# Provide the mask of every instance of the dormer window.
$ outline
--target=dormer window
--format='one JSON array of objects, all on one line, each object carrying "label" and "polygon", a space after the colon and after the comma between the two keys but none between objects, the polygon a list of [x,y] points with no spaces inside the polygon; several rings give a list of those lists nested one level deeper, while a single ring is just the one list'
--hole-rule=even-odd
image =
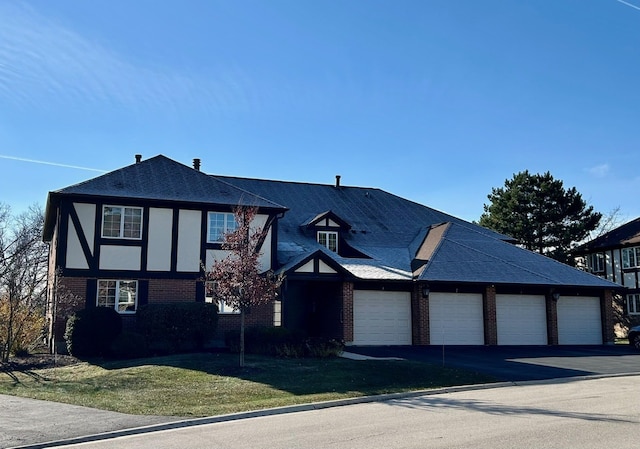
[{"label": "dormer window", "polygon": [[317,240],[319,244],[334,252],[338,252],[338,233],[334,231],[317,231]]}]

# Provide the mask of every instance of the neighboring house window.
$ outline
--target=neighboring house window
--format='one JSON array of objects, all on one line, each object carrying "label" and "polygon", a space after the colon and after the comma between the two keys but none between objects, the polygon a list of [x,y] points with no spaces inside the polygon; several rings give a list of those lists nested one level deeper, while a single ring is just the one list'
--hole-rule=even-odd
[{"label": "neighboring house window", "polygon": [[276,327],[281,327],[282,325],[282,305],[281,301],[277,300],[275,301],[274,302],[274,321],[273,325]]},{"label": "neighboring house window", "polygon": [[137,239],[141,239],[142,225],[142,208],[138,207],[108,206],[103,206],[103,216],[102,237],[109,238]]},{"label": "neighboring house window", "polygon": [[[233,308],[225,303],[222,299],[217,301],[218,309],[218,314],[239,314],[240,310]],[[214,299],[212,293],[215,288],[215,282],[209,281],[206,284],[206,291],[205,302],[210,303],[214,303]]]},{"label": "neighboring house window", "polygon": [[208,242],[213,243],[223,242],[225,234],[235,231],[237,228],[237,223],[235,219],[235,215],[232,213],[220,213],[210,212],[208,215]]},{"label": "neighboring house window", "polygon": [[588,264],[589,270],[593,273],[603,273],[605,270],[605,257],[604,253],[596,253],[588,255]]},{"label": "neighboring house window", "polygon": [[102,307],[111,307],[120,313],[135,313],[137,306],[137,281],[125,280],[98,280],[97,306]]},{"label": "neighboring house window", "polygon": [[630,248],[622,248],[622,262],[623,268],[632,268],[640,266],[640,247],[634,247]]},{"label": "neighboring house window", "polygon": [[629,315],[640,315],[640,294],[631,294],[627,295],[627,308]]},{"label": "neighboring house window", "polygon": [[318,231],[317,233],[318,243],[330,250],[330,251],[337,252],[338,248],[338,233],[333,231]]}]

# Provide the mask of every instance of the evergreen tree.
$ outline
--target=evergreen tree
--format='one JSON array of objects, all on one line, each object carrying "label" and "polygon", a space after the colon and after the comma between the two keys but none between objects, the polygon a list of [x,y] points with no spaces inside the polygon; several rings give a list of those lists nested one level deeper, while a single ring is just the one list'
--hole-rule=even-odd
[{"label": "evergreen tree", "polygon": [[572,248],[598,226],[602,214],[594,211],[592,206],[588,206],[574,187],[565,189],[561,180],[555,180],[549,172],[542,174],[530,174],[527,170],[513,175],[512,179],[505,181],[504,187],[494,188],[488,196],[490,204],[484,204],[484,212],[479,220],[480,225],[515,238],[523,247],[566,263],[573,264],[569,254]]}]

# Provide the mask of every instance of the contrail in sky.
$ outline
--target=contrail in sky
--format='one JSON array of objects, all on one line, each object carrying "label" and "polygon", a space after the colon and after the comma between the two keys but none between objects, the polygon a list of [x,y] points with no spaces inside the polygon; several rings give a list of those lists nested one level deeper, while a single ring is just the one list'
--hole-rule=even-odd
[{"label": "contrail in sky", "polygon": [[0,155],[0,158],[13,160],[32,163],[68,168],[83,170],[99,172],[104,173],[107,171],[106,170],[84,167],[78,166],[59,163],[44,161],[30,159],[11,156],[5,155]]},{"label": "contrail in sky", "polygon": [[617,0],[618,2],[623,4],[640,11],[640,6],[637,6],[633,4],[627,2],[623,0]]}]

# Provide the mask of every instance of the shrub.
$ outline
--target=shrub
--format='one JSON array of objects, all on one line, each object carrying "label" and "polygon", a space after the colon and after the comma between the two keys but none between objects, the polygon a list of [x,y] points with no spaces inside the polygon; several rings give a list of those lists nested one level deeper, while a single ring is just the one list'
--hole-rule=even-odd
[{"label": "shrub", "polygon": [[[295,331],[282,327],[250,327],[245,330],[245,352],[254,354],[275,355],[279,355],[283,356],[285,352],[291,357],[304,355],[304,340],[306,336],[302,331]],[[239,352],[240,333],[239,330],[228,331],[225,337],[225,342],[227,346],[233,352]]]},{"label": "shrub", "polygon": [[331,338],[311,338],[306,340],[306,348],[308,357],[322,358],[335,357],[340,355],[344,349],[344,343],[339,340]]},{"label": "shrub", "polygon": [[142,334],[135,332],[124,331],[119,334],[111,344],[111,355],[116,358],[123,359],[141,358],[149,355],[146,339]]},{"label": "shrub", "polygon": [[141,307],[137,314],[137,323],[140,333],[145,337],[150,351],[158,353],[175,353],[187,351],[200,350],[213,338],[217,325],[217,308],[215,304],[195,302],[187,303],[171,303],[149,304]]},{"label": "shrub", "polygon": [[64,337],[67,345],[67,349],[70,354],[79,358],[85,357],[108,356],[110,353],[110,348],[112,343],[121,332],[122,328],[122,323],[120,315],[113,308],[105,307],[93,307],[75,312],[68,320]]},{"label": "shrub", "polygon": [[[280,327],[253,327],[245,330],[245,351],[248,353],[268,355],[290,358],[311,357],[330,357],[339,355],[344,350],[344,344],[340,341],[335,339],[318,337],[308,338],[304,332]],[[226,346],[233,352],[239,352],[239,341],[240,333],[237,329],[226,333],[225,338]]]}]

